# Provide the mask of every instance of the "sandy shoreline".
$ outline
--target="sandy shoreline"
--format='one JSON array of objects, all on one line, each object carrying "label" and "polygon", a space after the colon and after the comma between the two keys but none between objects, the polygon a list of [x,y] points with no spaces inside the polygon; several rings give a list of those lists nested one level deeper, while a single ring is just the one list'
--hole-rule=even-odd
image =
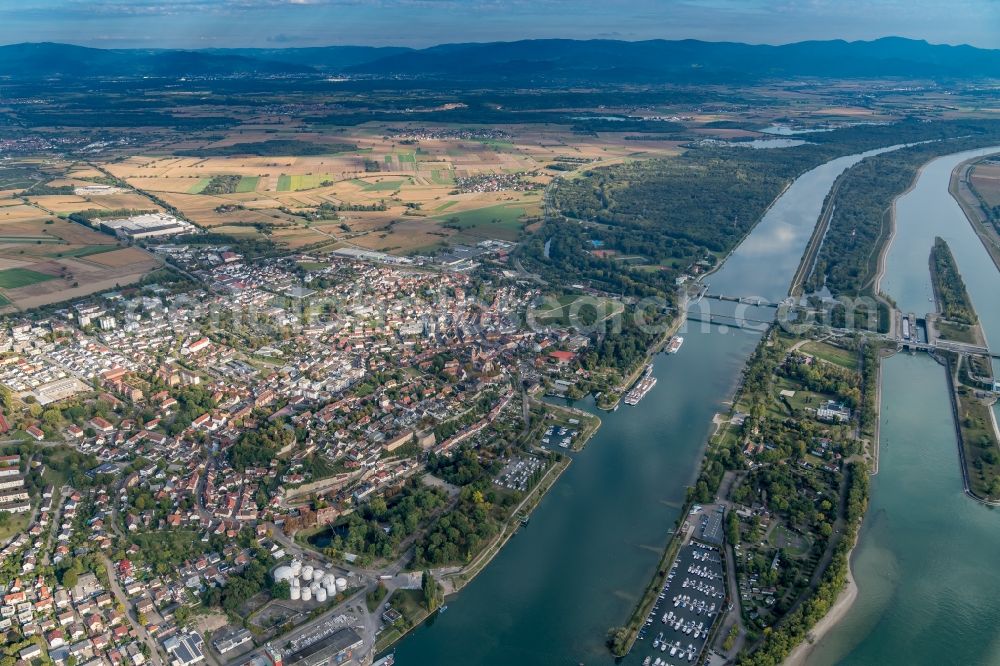
[{"label": "sandy shoreline", "polygon": [[[804,666],[815,645],[834,627],[844,618],[858,596],[858,588],[853,576],[849,562],[847,573],[847,581],[834,604],[823,618],[808,633],[806,639],[795,648],[783,662],[784,666]],[[857,538],[851,550],[852,555],[857,543]]]}]

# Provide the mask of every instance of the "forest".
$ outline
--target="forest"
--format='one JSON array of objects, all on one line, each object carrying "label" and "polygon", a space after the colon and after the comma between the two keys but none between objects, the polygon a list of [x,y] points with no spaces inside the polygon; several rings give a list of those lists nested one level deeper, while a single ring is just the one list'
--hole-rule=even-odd
[{"label": "forest", "polygon": [[967,325],[974,325],[978,323],[978,318],[962,277],[949,246],[942,238],[936,237],[930,255],[930,266],[932,280],[940,311],[943,317],[952,321]]},{"label": "forest", "polygon": [[397,549],[404,539],[413,534],[436,512],[445,505],[446,495],[442,490],[421,485],[418,481],[412,480],[406,484],[401,492],[389,499],[376,497],[367,503],[361,504],[355,512],[349,514],[332,527],[332,537],[326,551],[332,557],[345,552],[355,553],[364,567],[379,559],[387,560],[398,555]]},{"label": "forest", "polygon": [[908,142],[931,141],[864,160],[843,176],[835,213],[812,279],[814,291],[825,282],[835,294],[860,292],[873,273],[873,249],[883,231],[881,214],[894,196],[910,183],[919,165],[934,156],[996,141],[1000,134],[1000,123],[993,121],[954,121],[924,122],[908,120],[890,125],[860,125],[812,135],[808,144],[781,149],[755,150],[739,147],[697,146],[674,158],[629,162],[585,171],[581,178],[559,179],[549,189],[550,207],[559,213],[547,215],[542,229],[522,243],[515,254],[527,269],[560,286],[579,282],[607,292],[629,296],[670,295],[676,276],[698,262],[710,269],[745,237],[784,188],[801,174],[836,157]]},{"label": "forest", "polygon": [[353,144],[342,143],[326,144],[287,139],[273,139],[264,141],[240,143],[223,146],[212,146],[193,149],[178,150],[173,153],[179,156],[206,157],[249,156],[310,156],[357,150],[357,146]]},{"label": "forest", "polygon": [[842,295],[852,296],[868,294],[872,291],[880,252],[890,237],[892,201],[913,183],[921,166],[936,157],[995,143],[1000,139],[1000,127],[990,124],[974,136],[923,143],[865,158],[842,176],[834,201],[835,209],[815,265],[806,285],[808,290],[815,292],[825,286],[834,297]]}]

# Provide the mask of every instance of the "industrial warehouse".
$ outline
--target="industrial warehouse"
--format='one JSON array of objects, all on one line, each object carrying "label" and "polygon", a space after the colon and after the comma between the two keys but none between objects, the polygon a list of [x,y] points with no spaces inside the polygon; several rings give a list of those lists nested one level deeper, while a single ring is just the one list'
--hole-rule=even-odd
[{"label": "industrial warehouse", "polygon": [[181,220],[172,215],[161,213],[147,213],[123,218],[101,220],[101,228],[113,233],[120,238],[132,240],[138,240],[155,237],[172,236],[195,231],[195,227],[189,223]]}]

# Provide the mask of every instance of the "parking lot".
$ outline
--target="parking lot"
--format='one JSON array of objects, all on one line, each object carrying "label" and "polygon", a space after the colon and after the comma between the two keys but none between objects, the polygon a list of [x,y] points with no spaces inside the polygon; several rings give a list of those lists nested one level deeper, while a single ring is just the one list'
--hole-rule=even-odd
[{"label": "parking lot", "polygon": [[494,482],[501,487],[522,492],[526,492],[533,484],[532,478],[538,479],[544,472],[545,464],[541,459],[533,457],[515,457],[506,465]]}]

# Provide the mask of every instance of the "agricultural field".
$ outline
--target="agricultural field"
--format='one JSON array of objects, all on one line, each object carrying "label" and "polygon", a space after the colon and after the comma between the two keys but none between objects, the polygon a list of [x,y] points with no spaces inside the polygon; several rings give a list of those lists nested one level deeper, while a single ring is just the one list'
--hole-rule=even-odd
[{"label": "agricultural field", "polygon": [[974,188],[987,204],[992,207],[1000,206],[1000,162],[996,161],[988,161],[975,165],[971,173],[971,180]]},{"label": "agricultural field", "polygon": [[[115,237],[66,219],[70,214],[86,210],[112,210],[129,209],[160,210],[158,206],[141,194],[129,191],[106,195],[81,197],[71,194],[51,194],[47,193],[94,182],[82,178],[101,179],[101,172],[69,163],[50,161],[42,169],[30,164],[25,167],[35,179],[32,186],[43,194],[20,196],[23,191],[0,195],[0,312],[8,313],[18,309],[28,309],[135,282],[160,265],[152,255],[139,248],[124,247]],[[0,173],[15,178],[6,167]]]},{"label": "agricultural field", "polygon": [[0,289],[14,289],[27,286],[54,279],[54,275],[38,272],[24,268],[10,268],[5,270],[0,270]]},{"label": "agricultural field", "polygon": [[[347,241],[359,247],[402,254],[431,251],[448,243],[474,243],[484,239],[516,240],[540,214],[541,191],[504,190],[460,192],[454,188],[456,179],[496,173],[515,174],[542,187],[557,175],[570,178],[575,170],[626,160],[678,154],[677,142],[649,141],[622,142],[619,135],[577,135],[562,127],[526,125],[509,127],[510,139],[481,140],[420,135],[424,127],[406,122],[389,127],[371,123],[344,131],[260,131],[243,127],[209,143],[190,139],[160,146],[156,153],[131,155],[103,166],[114,176],[166,203],[199,226],[248,238],[270,229],[268,238],[290,249]],[[49,200],[52,212],[63,213],[81,202]],[[420,138],[400,139],[409,132]],[[290,154],[274,153],[288,147]]]},{"label": "agricultural field", "polygon": [[[538,121],[522,121],[512,108],[510,124],[487,113],[480,122],[461,105],[442,100],[428,107],[425,92],[391,93],[392,108],[404,103],[415,111],[456,112],[454,121],[405,118],[396,113],[378,120],[387,100],[380,91],[372,94],[367,112],[352,95],[348,110],[324,108],[315,93],[260,93],[270,104],[241,104],[228,97],[206,97],[204,104],[180,104],[175,93],[148,100],[158,118],[175,117],[178,126],[150,122],[124,147],[75,161],[28,160],[0,166],[0,225],[25,220],[35,223],[40,210],[55,219],[83,209],[169,209],[199,226],[242,238],[267,238],[288,249],[328,250],[345,244],[402,254],[429,252],[451,245],[491,239],[514,241],[540,226],[541,190],[556,178],[574,180],[593,168],[681,154],[692,136],[731,139],[761,137],[760,130],[776,122],[774,109],[756,104],[738,112],[695,108],[653,95],[644,114],[683,118],[670,124],[684,131],[664,134],[656,130],[616,128],[614,123],[567,124],[559,111],[537,113]],[[837,84],[823,93],[767,88],[766,95],[782,108],[781,122],[800,125],[892,120],[891,108],[914,103],[905,95],[889,95],[880,110],[856,105],[856,84]],[[594,114],[594,96],[587,92],[576,104],[554,95],[551,108]],[[503,182],[472,187],[460,184],[493,173],[513,176],[530,186],[522,191]],[[75,196],[71,189],[95,183],[134,187],[110,195]],[[611,97],[601,96],[600,115],[636,114],[634,101],[617,108]],[[664,267],[637,256],[615,257],[638,271],[657,271]],[[67,248],[59,259],[97,256],[86,244]],[[38,229],[17,242],[53,243],[49,234]],[[24,200],[4,198],[42,185]],[[947,98],[926,92],[930,104],[943,104]],[[337,114],[362,119],[341,122]]]}]

